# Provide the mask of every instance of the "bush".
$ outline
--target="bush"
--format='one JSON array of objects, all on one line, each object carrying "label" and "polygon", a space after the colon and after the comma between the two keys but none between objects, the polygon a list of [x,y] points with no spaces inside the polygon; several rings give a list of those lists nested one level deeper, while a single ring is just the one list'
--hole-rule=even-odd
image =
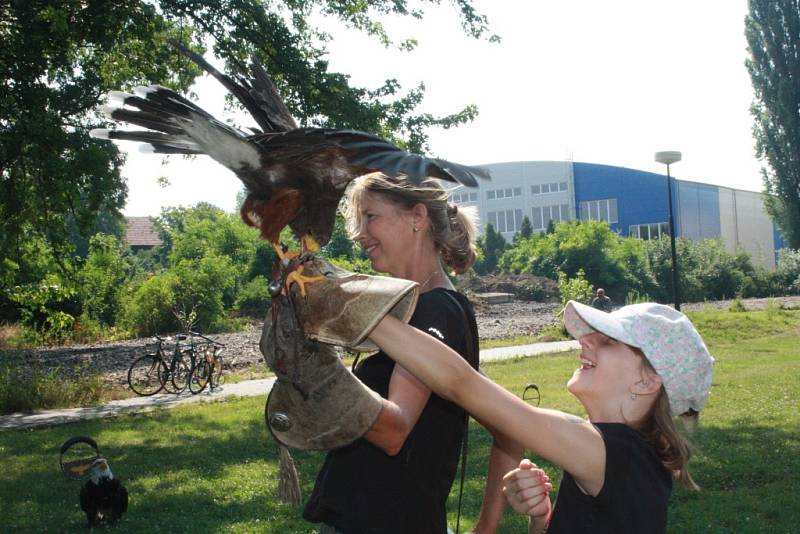
[{"label": "bush", "polygon": [[562,272],[558,272],[558,283],[561,296],[561,304],[565,306],[568,301],[573,300],[586,304],[591,302],[594,292],[593,286],[586,280],[583,270],[578,270],[577,274],[573,278],[568,278],[566,274]]},{"label": "bush", "polygon": [[31,335],[38,338],[40,343],[58,343],[66,341],[70,338],[78,308],[78,301],[75,289],[63,282],[60,277],[54,274],[48,274],[38,283],[32,283],[13,287],[10,293],[10,300],[18,306],[22,326],[29,331],[23,336],[32,342]]},{"label": "bush", "polygon": [[236,269],[230,258],[210,255],[198,260],[182,260],[174,267],[169,270],[176,280],[174,287],[175,304],[174,309],[196,314],[196,327],[203,331],[213,331],[216,324],[224,321],[226,307],[233,304],[232,294],[236,278]]},{"label": "bush", "polygon": [[779,257],[773,277],[776,285],[782,293],[795,294],[800,294],[800,250],[793,250],[784,248],[779,251]]},{"label": "bush", "polygon": [[745,312],[747,311],[741,299],[737,297],[731,304],[729,307],[729,312],[738,313]]},{"label": "bush", "polygon": [[90,239],[88,257],[78,274],[79,288],[79,294],[85,316],[104,325],[115,325],[121,307],[120,302],[120,293],[125,281],[129,275],[130,265],[124,257],[123,252],[116,238],[112,235],[97,234]]},{"label": "bush", "polygon": [[124,307],[124,324],[141,336],[148,336],[154,333],[175,331],[178,326],[177,318],[172,313],[176,303],[175,288],[177,284],[177,279],[173,273],[166,272],[154,276],[143,282],[134,292]]},{"label": "bush", "polygon": [[268,289],[269,280],[263,276],[259,276],[245,284],[238,294],[235,306],[238,310],[240,314],[258,318],[263,318],[271,303],[271,299]]}]

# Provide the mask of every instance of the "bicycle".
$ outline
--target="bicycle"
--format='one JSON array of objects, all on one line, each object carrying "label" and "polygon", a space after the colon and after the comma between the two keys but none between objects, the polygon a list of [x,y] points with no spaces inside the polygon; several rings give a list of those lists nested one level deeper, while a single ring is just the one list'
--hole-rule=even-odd
[{"label": "bicycle", "polygon": [[172,338],[163,338],[156,334],[154,338],[157,344],[156,352],[146,354],[134,360],[129,368],[127,378],[129,387],[139,396],[150,396],[164,390],[170,393],[180,393],[187,387],[191,370],[190,363],[194,357],[194,347],[185,348],[181,344],[188,336],[180,334],[175,336],[176,341],[172,355],[169,360],[165,357],[164,344]]},{"label": "bicycle", "polygon": [[[225,345],[217,341],[207,337],[197,332],[189,332],[194,337],[199,337],[206,341],[203,345],[202,351],[198,350],[192,355],[192,365],[188,382],[189,389],[192,394],[196,394],[200,393],[208,386],[212,390],[224,383],[223,366],[223,360],[221,354],[224,349]],[[197,359],[197,353],[200,353],[201,357]]]}]

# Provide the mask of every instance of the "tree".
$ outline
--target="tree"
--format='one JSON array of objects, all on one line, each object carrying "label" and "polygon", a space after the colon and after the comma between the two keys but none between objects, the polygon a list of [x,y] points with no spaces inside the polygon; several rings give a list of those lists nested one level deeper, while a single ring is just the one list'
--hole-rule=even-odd
[{"label": "tree", "polygon": [[[312,15],[321,13],[374,36],[389,46],[392,42],[374,15],[395,14],[420,18],[421,10],[410,7],[406,0],[372,0],[368,2],[338,2],[334,0],[275,3],[258,0],[62,0],[13,0],[0,3],[0,257],[10,261],[0,274],[4,286],[30,282],[40,262],[28,253],[27,239],[43,242],[53,258],[60,276],[70,276],[75,249],[70,238],[73,225],[84,241],[94,234],[102,221],[99,214],[118,216],[127,196],[126,184],[120,172],[124,159],[114,144],[89,138],[88,129],[103,125],[95,110],[105,92],[154,82],[185,92],[201,71],[168,44],[175,39],[201,53],[209,42],[214,54],[225,61],[227,71],[242,72],[249,57],[254,54],[272,74],[290,109],[302,125],[353,128],[393,138],[415,152],[426,148],[428,126],[451,127],[472,119],[477,112],[473,105],[443,117],[414,112],[424,96],[423,83],[405,94],[393,78],[372,89],[351,86],[347,75],[329,71],[325,47],[330,37],[310,23]],[[466,33],[477,38],[487,34],[486,19],[474,11],[471,0],[453,0]],[[8,309],[5,290],[0,297],[0,310]],[[438,0],[421,0],[416,5],[439,4]]]},{"label": "tree", "polygon": [[751,109],[755,121],[753,129],[757,155],[768,163],[769,168],[762,168],[766,209],[793,248],[800,249],[800,0],[749,0],[749,12],[745,24],[750,56],[746,62],[754,90],[755,96]]},{"label": "tree", "polygon": [[478,245],[481,249],[483,253],[482,257],[475,264],[474,269],[479,274],[486,274],[494,272],[500,258],[507,246],[505,239],[502,234],[496,231],[492,224],[487,224],[484,235],[478,239]]},{"label": "tree", "polygon": [[524,239],[528,239],[533,233],[533,226],[530,219],[529,220],[527,215],[522,218],[522,224],[520,224],[519,231],[514,235],[513,242],[515,246],[520,240]]}]

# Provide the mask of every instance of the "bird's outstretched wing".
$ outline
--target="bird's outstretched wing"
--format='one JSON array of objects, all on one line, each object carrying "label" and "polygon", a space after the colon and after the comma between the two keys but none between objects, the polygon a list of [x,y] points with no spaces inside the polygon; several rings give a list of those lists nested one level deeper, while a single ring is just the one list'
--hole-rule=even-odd
[{"label": "bird's outstretched wing", "polygon": [[298,128],[265,70],[254,59],[251,69],[254,78],[249,81],[240,76],[233,78],[218,72],[201,57],[184,48],[179,49],[217,79],[241,101],[264,131],[251,136],[218,120],[184,97],[165,87],[153,86],[136,88],[133,94],[110,92],[110,104],[99,109],[111,119],[145,128],[137,131],[99,129],[89,132],[93,137],[141,142],[147,151],[169,154],[207,154],[237,174],[249,191],[241,213],[246,223],[260,228],[264,237],[274,242],[281,228],[289,224],[298,237],[310,236],[321,246],[328,242],[333,228],[336,209],[347,184],[358,176],[377,171],[393,176],[404,175],[417,184],[429,176],[475,188],[479,179],[489,179],[487,170],[410,153],[390,142],[368,133],[346,129],[318,128]]},{"label": "bird's outstretched wing", "polygon": [[296,129],[298,126],[291,113],[280,96],[274,83],[256,57],[252,56],[250,68],[253,79],[249,80],[241,76],[223,74],[216,69],[201,56],[187,48],[177,41],[170,43],[183,54],[217,80],[237,98],[259,125],[263,132],[281,132]]}]

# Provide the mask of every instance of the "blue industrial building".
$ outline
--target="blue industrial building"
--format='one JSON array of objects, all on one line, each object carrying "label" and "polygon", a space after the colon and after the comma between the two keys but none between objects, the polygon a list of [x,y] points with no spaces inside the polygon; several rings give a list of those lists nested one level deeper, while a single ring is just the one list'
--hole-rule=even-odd
[{"label": "blue industrial building", "polygon": [[[478,208],[481,223],[490,223],[509,240],[518,231],[525,216],[530,217],[534,230],[543,231],[550,221],[581,219],[605,220],[621,235],[650,239],[668,234],[667,176],[623,167],[577,162],[531,161],[487,164],[482,166],[491,170],[493,180],[481,183],[479,189],[456,188],[451,193],[453,200],[462,205],[473,205]],[[766,213],[760,193],[671,178],[676,235],[693,239],[720,238],[728,250],[733,251],[740,247],[749,252],[755,262],[769,268],[775,267],[775,252],[783,246],[779,232]]]}]

